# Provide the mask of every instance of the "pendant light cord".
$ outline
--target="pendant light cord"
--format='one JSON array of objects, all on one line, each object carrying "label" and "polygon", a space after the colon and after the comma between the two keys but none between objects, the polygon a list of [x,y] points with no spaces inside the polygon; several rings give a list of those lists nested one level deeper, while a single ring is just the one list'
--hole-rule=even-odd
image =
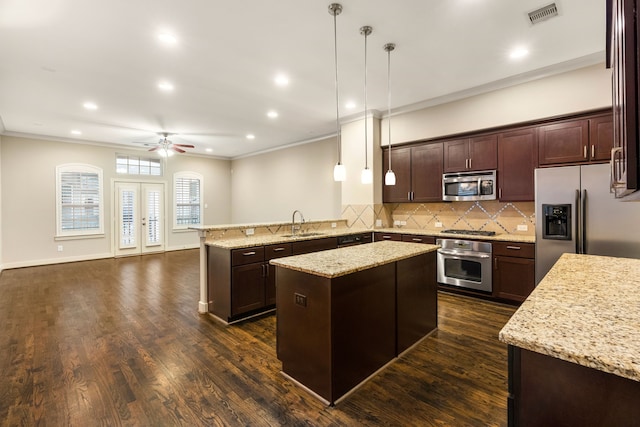
[{"label": "pendant light cord", "polygon": [[365,68],[364,77],[364,110],[365,142],[365,170],[368,169],[368,140],[367,117],[367,39],[368,35],[372,32],[372,28],[369,26],[365,26],[360,29],[365,38],[364,64],[364,70]]},{"label": "pendant light cord", "polygon": [[384,46],[387,51],[388,55],[388,80],[387,84],[388,96],[388,130],[389,160],[389,171],[393,170],[392,169],[391,164],[391,153],[392,149],[391,136],[391,95],[390,84],[391,78],[390,69],[391,71],[390,64],[390,58],[391,52],[394,48],[389,44]]},{"label": "pendant light cord", "polygon": [[335,74],[335,83],[336,105],[336,118],[337,140],[338,160],[338,164],[341,164],[341,133],[339,121],[339,101],[338,68],[338,59],[337,36],[337,14],[341,12],[335,8],[332,12],[334,19],[334,52]]}]

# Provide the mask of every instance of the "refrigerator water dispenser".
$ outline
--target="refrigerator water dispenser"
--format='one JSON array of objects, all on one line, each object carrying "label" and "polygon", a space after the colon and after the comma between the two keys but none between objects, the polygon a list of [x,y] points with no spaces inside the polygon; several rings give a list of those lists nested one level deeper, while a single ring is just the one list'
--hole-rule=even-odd
[{"label": "refrigerator water dispenser", "polygon": [[554,205],[550,204],[543,204],[542,207],[544,215],[543,221],[543,239],[568,240],[572,240],[571,231],[571,204],[559,204]]}]

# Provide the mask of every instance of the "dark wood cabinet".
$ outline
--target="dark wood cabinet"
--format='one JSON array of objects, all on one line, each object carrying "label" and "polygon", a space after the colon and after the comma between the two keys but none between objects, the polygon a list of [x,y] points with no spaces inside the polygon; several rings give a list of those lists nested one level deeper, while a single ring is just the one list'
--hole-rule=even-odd
[{"label": "dark wood cabinet", "polygon": [[444,141],[443,154],[444,158],[443,165],[443,169],[444,173],[480,170],[492,170],[497,168],[497,134],[491,134],[456,140]]},{"label": "dark wood cabinet", "polygon": [[606,0],[607,32],[607,67],[612,68],[613,139],[614,151],[612,151],[613,162],[611,187],[617,197],[624,197],[640,188],[640,136],[638,119],[640,95],[638,60],[639,39],[638,34],[640,30],[638,23],[636,0]]},{"label": "dark wood cabinet", "polygon": [[331,249],[338,248],[337,237],[329,237],[327,238],[322,238],[293,242],[292,247],[292,254],[297,255]]},{"label": "dark wood cabinet", "polygon": [[277,244],[265,246],[265,261],[267,270],[267,274],[265,288],[265,306],[271,306],[276,304],[276,289],[275,270],[275,266],[269,264],[269,260],[284,257],[292,255],[292,243],[284,243],[282,244]]},{"label": "dark wood cabinet", "polygon": [[613,147],[613,118],[611,114],[594,117],[589,119],[589,140],[590,146],[589,155],[591,161],[608,161],[611,157],[611,150]]},{"label": "dark wood cabinet", "polygon": [[[392,167],[396,176],[396,186],[383,185],[383,202],[389,203],[442,201],[443,143],[430,143],[417,146],[391,149]],[[384,149],[383,154],[383,170],[385,174],[388,169],[389,149]]]},{"label": "dark wood cabinet", "polygon": [[232,268],[231,289],[231,315],[232,317],[264,307],[265,303],[265,280],[266,274],[265,270],[266,266],[263,262],[236,266]]},{"label": "dark wood cabinet", "polygon": [[589,124],[588,120],[575,120],[545,125],[538,127],[539,151],[539,165],[564,164],[586,162],[589,160]]},{"label": "dark wood cabinet", "polygon": [[517,243],[495,242],[492,245],[492,249],[494,261],[493,270],[493,296],[498,298],[516,302],[523,302],[535,288],[535,245],[526,243]]},{"label": "dark wood cabinet", "polygon": [[418,243],[431,244],[435,244],[435,242],[436,238],[434,236],[430,236],[411,234],[402,234],[401,237],[402,237],[402,241],[409,242]]},{"label": "dark wood cabinet", "polygon": [[402,234],[396,233],[395,233],[374,232],[374,241],[381,241],[385,240],[398,241],[402,241]]},{"label": "dark wood cabinet", "polygon": [[502,201],[534,201],[534,172],[537,165],[537,136],[534,128],[526,128],[524,129],[501,133],[498,137],[498,198]]}]

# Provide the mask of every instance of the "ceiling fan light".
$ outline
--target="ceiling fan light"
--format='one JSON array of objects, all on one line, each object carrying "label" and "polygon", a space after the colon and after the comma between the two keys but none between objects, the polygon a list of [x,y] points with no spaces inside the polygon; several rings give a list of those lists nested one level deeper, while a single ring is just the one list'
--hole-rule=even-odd
[{"label": "ceiling fan light", "polygon": [[390,186],[392,186],[396,185],[396,176],[394,172],[390,169],[386,172],[385,177],[385,185]]},{"label": "ceiling fan light", "polygon": [[333,175],[334,177],[334,181],[342,182],[346,180],[346,169],[344,165],[340,163],[337,163],[334,167]]}]

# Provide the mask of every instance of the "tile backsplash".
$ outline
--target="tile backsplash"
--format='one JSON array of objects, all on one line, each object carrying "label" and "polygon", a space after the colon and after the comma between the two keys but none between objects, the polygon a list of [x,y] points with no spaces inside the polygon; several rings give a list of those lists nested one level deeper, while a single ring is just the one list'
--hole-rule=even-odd
[{"label": "tile backsplash", "polygon": [[[347,220],[348,226],[354,228],[394,228],[417,229],[437,232],[447,229],[463,229],[493,231],[499,234],[535,235],[535,202],[519,202],[479,201],[477,202],[446,202],[424,203],[385,204],[365,205],[344,205],[342,211],[342,218]],[[380,220],[381,226],[376,226],[376,220]]]}]

